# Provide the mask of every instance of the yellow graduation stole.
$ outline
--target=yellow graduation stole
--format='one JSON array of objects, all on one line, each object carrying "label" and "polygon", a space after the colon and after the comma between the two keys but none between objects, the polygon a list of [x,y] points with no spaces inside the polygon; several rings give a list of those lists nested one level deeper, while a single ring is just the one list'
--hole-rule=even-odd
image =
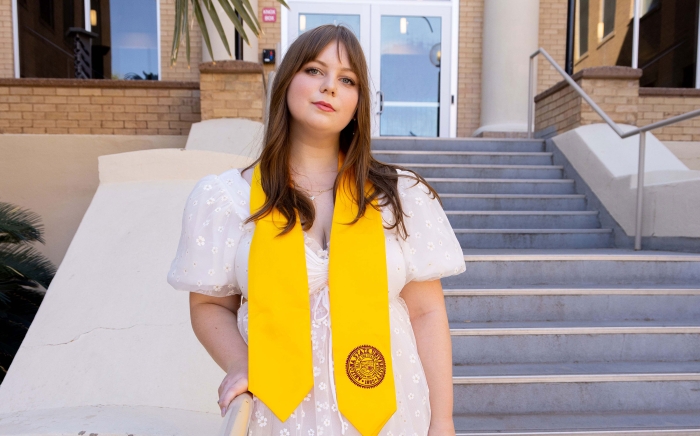
[{"label": "yellow graduation stole", "polygon": [[[335,384],[339,410],[363,436],[376,436],[397,409],[391,350],[385,241],[381,212],[368,205],[363,217],[350,226],[359,208],[345,187],[353,193],[357,190],[347,173],[336,194],[334,207],[329,250],[329,297]],[[311,334],[311,313],[304,238],[298,213],[294,229],[282,236],[277,236],[286,223],[284,216],[276,209],[257,221],[250,248],[248,268],[248,316],[249,390],[263,402],[281,421],[285,421],[314,386]],[[250,201],[251,214],[263,206],[266,196],[262,188],[260,168],[256,164],[252,179]],[[365,185],[365,193],[369,193],[373,186],[368,180]],[[345,155],[340,151],[338,166],[340,170]]]}]

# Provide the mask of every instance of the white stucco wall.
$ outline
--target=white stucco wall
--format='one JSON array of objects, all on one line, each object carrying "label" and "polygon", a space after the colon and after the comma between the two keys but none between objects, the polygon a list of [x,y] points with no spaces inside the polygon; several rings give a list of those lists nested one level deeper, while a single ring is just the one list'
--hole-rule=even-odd
[{"label": "white stucco wall", "polygon": [[91,434],[190,435],[214,434],[222,420],[219,413],[217,389],[225,374],[213,361],[195,337],[190,324],[188,293],[174,290],[166,281],[167,272],[177,246],[185,200],[197,179],[205,175],[248,165],[251,159],[227,153],[170,149],[133,152],[100,157],[100,184],[30,329],[0,389],[0,435],[59,434]]},{"label": "white stucco wall", "polygon": [[672,152],[691,170],[700,170],[700,142],[696,141],[663,141],[664,145]]}]

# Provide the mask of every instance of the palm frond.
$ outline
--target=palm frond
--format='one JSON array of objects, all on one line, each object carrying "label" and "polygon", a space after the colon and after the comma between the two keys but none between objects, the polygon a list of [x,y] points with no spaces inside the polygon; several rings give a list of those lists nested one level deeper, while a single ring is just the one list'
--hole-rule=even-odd
[{"label": "palm frond", "polygon": [[[258,36],[261,29],[261,27],[256,17],[257,13],[253,11],[249,1],[247,0],[231,0],[234,7],[239,13],[244,22],[249,26],[256,36]],[[250,43],[246,34],[245,40],[250,47]],[[253,19],[251,19],[251,14],[252,12]]]},{"label": "palm frond", "polygon": [[0,244],[0,282],[12,279],[12,278],[25,279],[36,282],[47,289],[55,274],[56,270],[55,266],[43,255],[32,246],[24,245],[18,245]]},{"label": "palm frond", "polygon": [[[236,16],[235,12],[236,12],[229,1],[230,0],[219,0],[220,4],[234,25],[236,29],[243,39],[250,45],[247,34],[244,29],[244,26],[240,23],[240,19]],[[238,14],[241,14],[240,9]]]},{"label": "palm frond", "polygon": [[[204,19],[200,5],[198,0],[192,0],[194,13],[201,30],[206,45],[211,58],[214,59],[213,53],[210,40],[209,35]],[[189,58],[188,60],[188,66],[189,64]]]},{"label": "palm frond", "polygon": [[0,383],[1,383],[25,336],[43,299],[44,293],[39,291],[40,285],[47,289],[57,270],[48,259],[35,249],[31,242],[37,241],[43,243],[43,228],[39,215],[29,210],[10,204],[0,202]]},{"label": "palm frond", "polygon": [[41,218],[38,214],[27,209],[23,209],[18,206],[12,204],[0,202],[0,243],[15,243],[36,241],[44,243],[43,234],[44,227],[41,223]]},{"label": "palm frond", "polygon": [[[189,6],[191,1],[194,16],[199,26],[207,49],[212,59],[214,59],[209,32],[204,21],[203,9],[208,13],[230,58],[232,56],[227,39],[219,17],[214,7],[214,0],[175,0],[175,25],[173,35],[173,44],[171,49],[170,64],[175,65],[179,52],[179,48],[183,34],[185,39],[187,62],[190,66],[190,39],[188,22]],[[246,43],[250,46],[250,41],[243,25],[235,13],[237,11],[244,23],[248,25],[256,37],[263,33],[260,23],[257,18],[257,11],[253,10],[250,0],[217,0],[236,29]],[[283,0],[276,0],[289,10],[288,4]]]},{"label": "palm frond", "polygon": [[230,58],[232,57],[229,45],[225,33],[214,6],[213,2],[210,0],[204,0],[204,5],[219,35]]}]

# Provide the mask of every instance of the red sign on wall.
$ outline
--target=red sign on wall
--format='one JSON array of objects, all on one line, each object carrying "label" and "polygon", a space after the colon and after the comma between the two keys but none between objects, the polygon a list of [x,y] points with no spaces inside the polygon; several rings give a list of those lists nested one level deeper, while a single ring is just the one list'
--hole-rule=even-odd
[{"label": "red sign on wall", "polygon": [[262,13],[263,22],[273,23],[276,22],[277,12],[275,8],[263,8]]}]

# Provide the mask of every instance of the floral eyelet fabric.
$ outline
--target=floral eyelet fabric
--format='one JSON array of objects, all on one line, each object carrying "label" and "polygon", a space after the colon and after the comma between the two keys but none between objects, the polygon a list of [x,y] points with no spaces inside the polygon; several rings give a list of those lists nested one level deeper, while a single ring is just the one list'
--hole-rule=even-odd
[{"label": "floral eyelet fabric", "polygon": [[[385,230],[392,359],[397,399],[397,410],[380,431],[380,436],[427,436],[430,420],[429,392],[406,304],[399,294],[407,282],[432,280],[462,273],[466,268],[461,247],[438,200],[430,196],[426,186],[407,177],[399,177],[398,190],[405,215],[404,220],[409,236],[403,241],[397,229]],[[248,256],[255,223],[242,224],[249,215],[250,186],[237,168],[218,175],[209,175],[198,181],[188,198],[184,209],[180,241],[167,278],[174,289],[221,297],[239,294],[246,298],[237,312],[238,328],[246,343],[248,339],[247,274]],[[310,436],[361,435],[339,410],[334,393],[331,326],[329,310],[328,263],[329,247],[324,248],[304,231],[307,272],[309,283],[314,386],[286,421],[281,421],[254,395],[253,419],[249,428],[249,436]],[[388,207],[381,211],[386,226],[393,223],[392,210]],[[402,176],[409,173],[397,170]]]}]

